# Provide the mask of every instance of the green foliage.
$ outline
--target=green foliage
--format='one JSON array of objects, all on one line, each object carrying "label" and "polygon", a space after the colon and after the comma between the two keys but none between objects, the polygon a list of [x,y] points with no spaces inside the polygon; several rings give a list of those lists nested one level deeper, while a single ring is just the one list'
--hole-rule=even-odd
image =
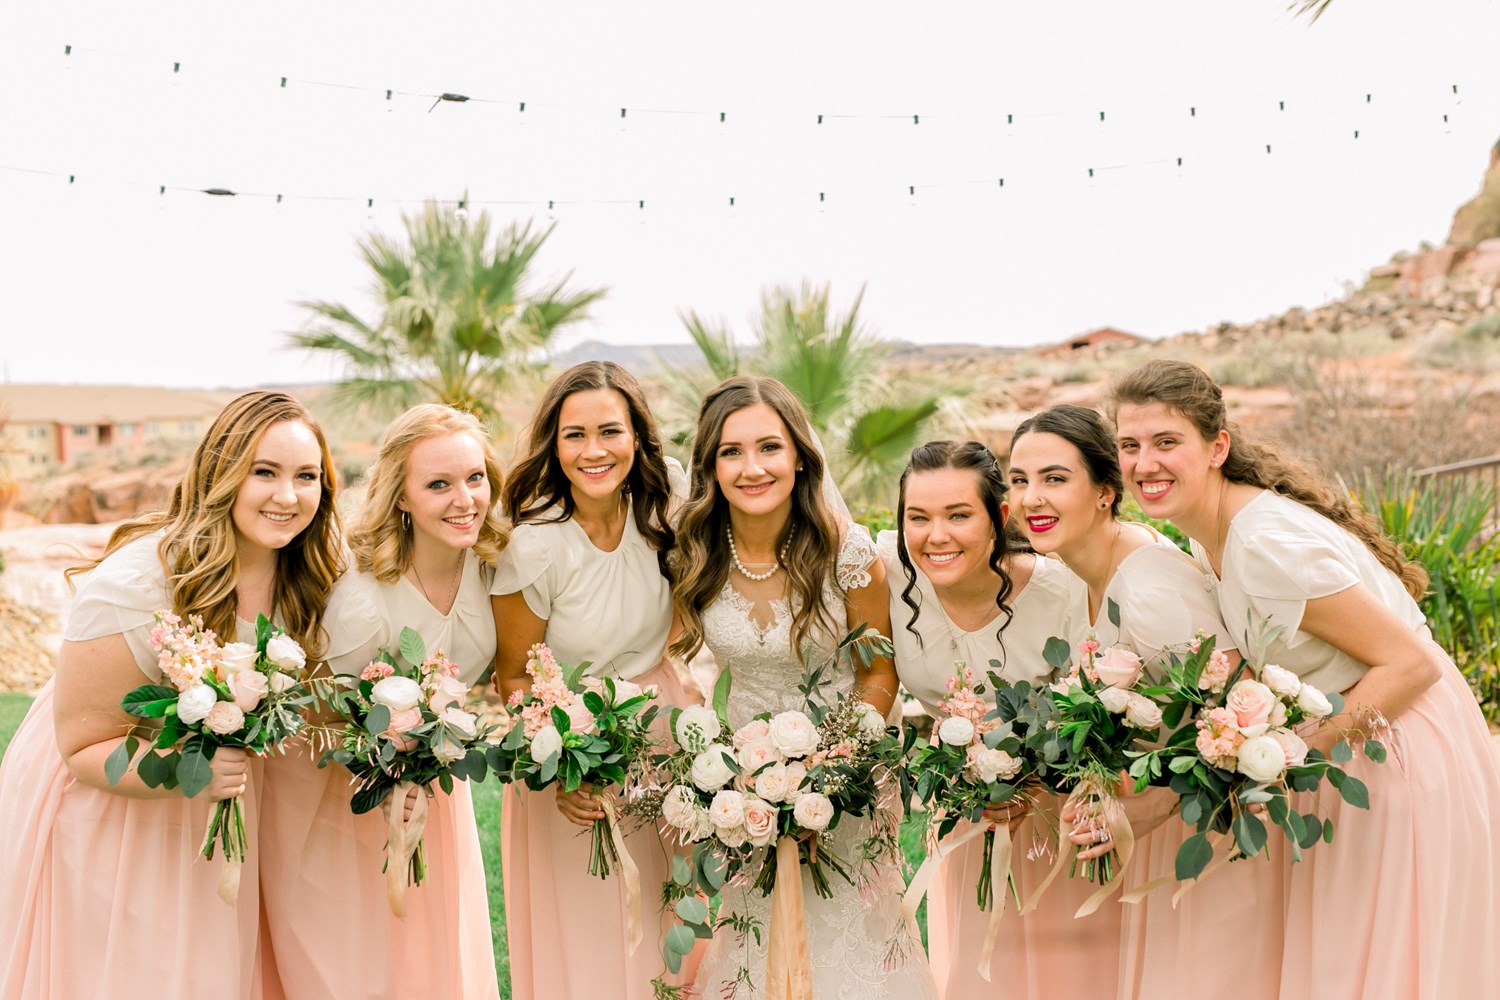
[{"label": "green foliage", "polygon": [[1454,476],[1441,478],[1423,477],[1404,471],[1364,477],[1355,491],[1363,506],[1379,515],[1387,534],[1398,542],[1407,556],[1422,564],[1431,578],[1427,595],[1419,602],[1437,641],[1454,659],[1473,687],[1487,719],[1500,722],[1500,534],[1492,530],[1497,497],[1495,486],[1480,480]]},{"label": "green foliage", "polygon": [[1190,552],[1189,539],[1176,525],[1169,521],[1151,517],[1145,514],[1133,496],[1126,495],[1121,507],[1121,516],[1123,520],[1147,524],[1171,540],[1185,552]]},{"label": "green foliage", "polygon": [[465,218],[452,208],[429,203],[421,214],[404,218],[405,240],[374,233],[359,241],[360,254],[371,272],[380,315],[369,321],[344,304],[311,300],[300,303],[311,315],[309,329],[291,335],[292,344],[340,359],[349,374],[335,389],[334,401],[350,409],[367,407],[387,414],[420,402],[436,400],[466,409],[491,422],[498,417],[497,401],[520,380],[534,376],[556,330],[587,317],[588,308],[603,296],[603,289],[569,289],[569,276],[533,289],[532,264],[553,228],[534,233],[531,223],[512,225],[494,236],[486,211]]},{"label": "green foliage", "polygon": [[854,520],[868,529],[873,537],[885,530],[893,530],[897,527],[895,510],[886,506],[869,506],[856,509],[852,512]]},{"label": "green foliage", "polygon": [[[799,289],[776,287],[763,292],[760,313],[750,322],[755,344],[742,353],[726,325],[711,323],[690,310],[680,317],[703,357],[703,365],[690,369],[668,365],[665,375],[684,411],[695,414],[702,395],[717,382],[740,373],[772,376],[786,385],[807,407],[811,422],[822,438],[832,472],[849,500],[890,503],[893,485],[911,450],[925,440],[938,413],[969,389],[935,384],[916,391],[887,383],[879,373],[887,347],[859,318],[862,290],[845,314],[837,316],[831,308],[829,287],[804,283]],[[684,430],[673,437],[685,443],[693,431]]]}]

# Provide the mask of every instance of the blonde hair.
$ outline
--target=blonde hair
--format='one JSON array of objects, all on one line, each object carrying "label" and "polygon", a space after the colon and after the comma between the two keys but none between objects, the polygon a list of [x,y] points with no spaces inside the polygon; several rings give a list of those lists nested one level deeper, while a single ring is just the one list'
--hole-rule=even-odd
[{"label": "blonde hair", "polygon": [[761,402],[769,406],[782,420],[802,465],[792,492],[792,512],[776,549],[788,548],[782,564],[787,574],[789,605],[792,609],[791,647],[795,657],[816,626],[835,633],[835,620],[824,596],[825,583],[834,570],[840,543],[839,521],[822,494],[825,458],[814,441],[805,408],[783,384],[769,377],[737,376],[720,383],[701,402],[693,446],[690,496],[683,509],[671,562],[674,573],[673,599],[683,630],[671,653],[689,658],[703,646],[702,614],[723,590],[731,563],[727,540],[728,504],[717,484],[715,470],[723,426],[731,414]]},{"label": "blonde hair", "polygon": [[366,474],[366,497],[348,536],[348,545],[358,568],[385,583],[394,582],[412,565],[413,531],[403,524],[396,502],[403,498],[411,451],[419,442],[438,435],[467,434],[481,447],[491,498],[474,547],[475,554],[493,566],[509,541],[510,527],[500,514],[502,477],[492,444],[474,415],[437,402],[413,406],[395,420],[384,432],[376,459]]},{"label": "blonde hair", "polygon": [[1405,558],[1396,544],[1384,534],[1380,520],[1353,501],[1348,494],[1272,444],[1252,441],[1228,418],[1221,389],[1201,368],[1185,362],[1160,359],[1144,363],[1116,380],[1106,404],[1112,420],[1121,404],[1142,405],[1161,403],[1190,421],[1203,439],[1212,442],[1222,430],[1229,433],[1231,446],[1220,470],[1230,482],[1243,483],[1281,494],[1311,509],[1353,534],[1397,577],[1414,600],[1425,594],[1430,577],[1422,566]]},{"label": "blonde hair", "polygon": [[185,617],[196,615],[225,642],[237,636],[237,543],[231,514],[241,487],[250,473],[261,438],[270,426],[281,421],[300,421],[313,432],[319,444],[321,469],[319,502],[310,524],[278,552],[271,606],[287,630],[315,659],[323,653],[323,617],[333,585],[345,570],[335,498],[338,480],[322,429],[302,404],[286,393],[257,391],[238,396],[220,413],[194,451],[182,480],[174,487],[167,510],[149,513],[117,527],[100,558],[66,571],[68,576],[91,569],[129,542],[157,531],[165,532],[157,553],[167,573],[174,612]]}]

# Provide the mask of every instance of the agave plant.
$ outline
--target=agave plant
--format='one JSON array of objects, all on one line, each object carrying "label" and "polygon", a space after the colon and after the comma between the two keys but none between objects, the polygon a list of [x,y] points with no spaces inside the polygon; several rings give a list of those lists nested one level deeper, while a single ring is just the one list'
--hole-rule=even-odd
[{"label": "agave plant", "polygon": [[472,411],[484,421],[496,418],[498,401],[515,383],[537,373],[555,331],[587,316],[588,308],[605,294],[602,289],[568,289],[569,276],[539,285],[530,274],[534,259],[553,229],[534,231],[531,223],[513,224],[495,236],[487,212],[470,216],[454,207],[429,203],[420,214],[404,218],[405,240],[374,233],[359,241],[360,254],[371,271],[379,314],[368,321],[344,304],[322,301],[300,302],[311,314],[309,329],[290,335],[294,345],[335,356],[343,362],[349,376],[335,387],[334,400],[346,406],[391,412],[422,401],[440,401]]},{"label": "agave plant", "polygon": [[[880,372],[888,346],[859,319],[863,288],[845,313],[837,316],[830,307],[830,288],[805,282],[799,288],[773,287],[762,293],[760,313],[750,321],[754,342],[741,349],[728,327],[688,311],[680,317],[702,355],[702,366],[686,367],[664,363],[665,376],[683,410],[693,414],[702,395],[718,381],[741,373],[771,376],[785,384],[806,406],[812,423],[821,436],[832,468],[851,503],[893,503],[895,480],[910,451],[934,432],[938,424],[963,427],[967,416],[961,401],[967,389],[932,383],[914,391],[892,385]],[[679,430],[674,439],[684,444],[693,431],[688,427]]]}]

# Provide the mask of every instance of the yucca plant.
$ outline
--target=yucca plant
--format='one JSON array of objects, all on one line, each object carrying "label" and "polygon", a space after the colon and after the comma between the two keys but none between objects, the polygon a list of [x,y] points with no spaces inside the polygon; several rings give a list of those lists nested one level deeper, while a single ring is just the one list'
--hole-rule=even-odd
[{"label": "yucca plant", "polygon": [[1451,655],[1467,677],[1488,719],[1500,722],[1500,565],[1500,533],[1493,530],[1497,494],[1494,486],[1481,480],[1456,476],[1445,479],[1421,477],[1412,472],[1388,470],[1383,477],[1364,476],[1352,492],[1365,508],[1378,514],[1388,535],[1398,542],[1407,556],[1421,563],[1430,575],[1429,591],[1420,603],[1436,640]]}]

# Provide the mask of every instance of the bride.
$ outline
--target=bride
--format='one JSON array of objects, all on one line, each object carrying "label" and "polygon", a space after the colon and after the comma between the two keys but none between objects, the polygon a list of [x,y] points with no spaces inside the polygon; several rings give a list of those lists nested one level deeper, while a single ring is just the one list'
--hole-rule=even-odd
[{"label": "bride", "polygon": [[[825,464],[802,407],[785,386],[771,378],[742,376],[727,380],[708,393],[700,407],[693,452],[692,491],[681,520],[674,557],[674,601],[682,629],[671,651],[689,658],[706,644],[733,679],[727,710],[729,726],[740,728],[756,715],[803,708],[803,660],[826,661],[851,622],[864,622],[885,635],[890,632],[885,569],[865,528],[850,523],[824,496]],[[832,898],[820,898],[803,870],[805,913],[815,1000],[936,996],[923,948],[902,918],[900,900],[903,884],[898,864],[878,860],[851,868],[855,885],[832,877]],[[771,900],[748,885],[725,886],[722,919],[734,915],[734,926],[722,923],[697,974],[696,991],[701,996],[755,996],[764,989]],[[829,703],[852,688],[884,715],[892,708],[898,679],[890,660],[841,670],[821,698]],[[829,838],[829,849],[852,862],[870,831],[870,817],[848,817]]]}]

